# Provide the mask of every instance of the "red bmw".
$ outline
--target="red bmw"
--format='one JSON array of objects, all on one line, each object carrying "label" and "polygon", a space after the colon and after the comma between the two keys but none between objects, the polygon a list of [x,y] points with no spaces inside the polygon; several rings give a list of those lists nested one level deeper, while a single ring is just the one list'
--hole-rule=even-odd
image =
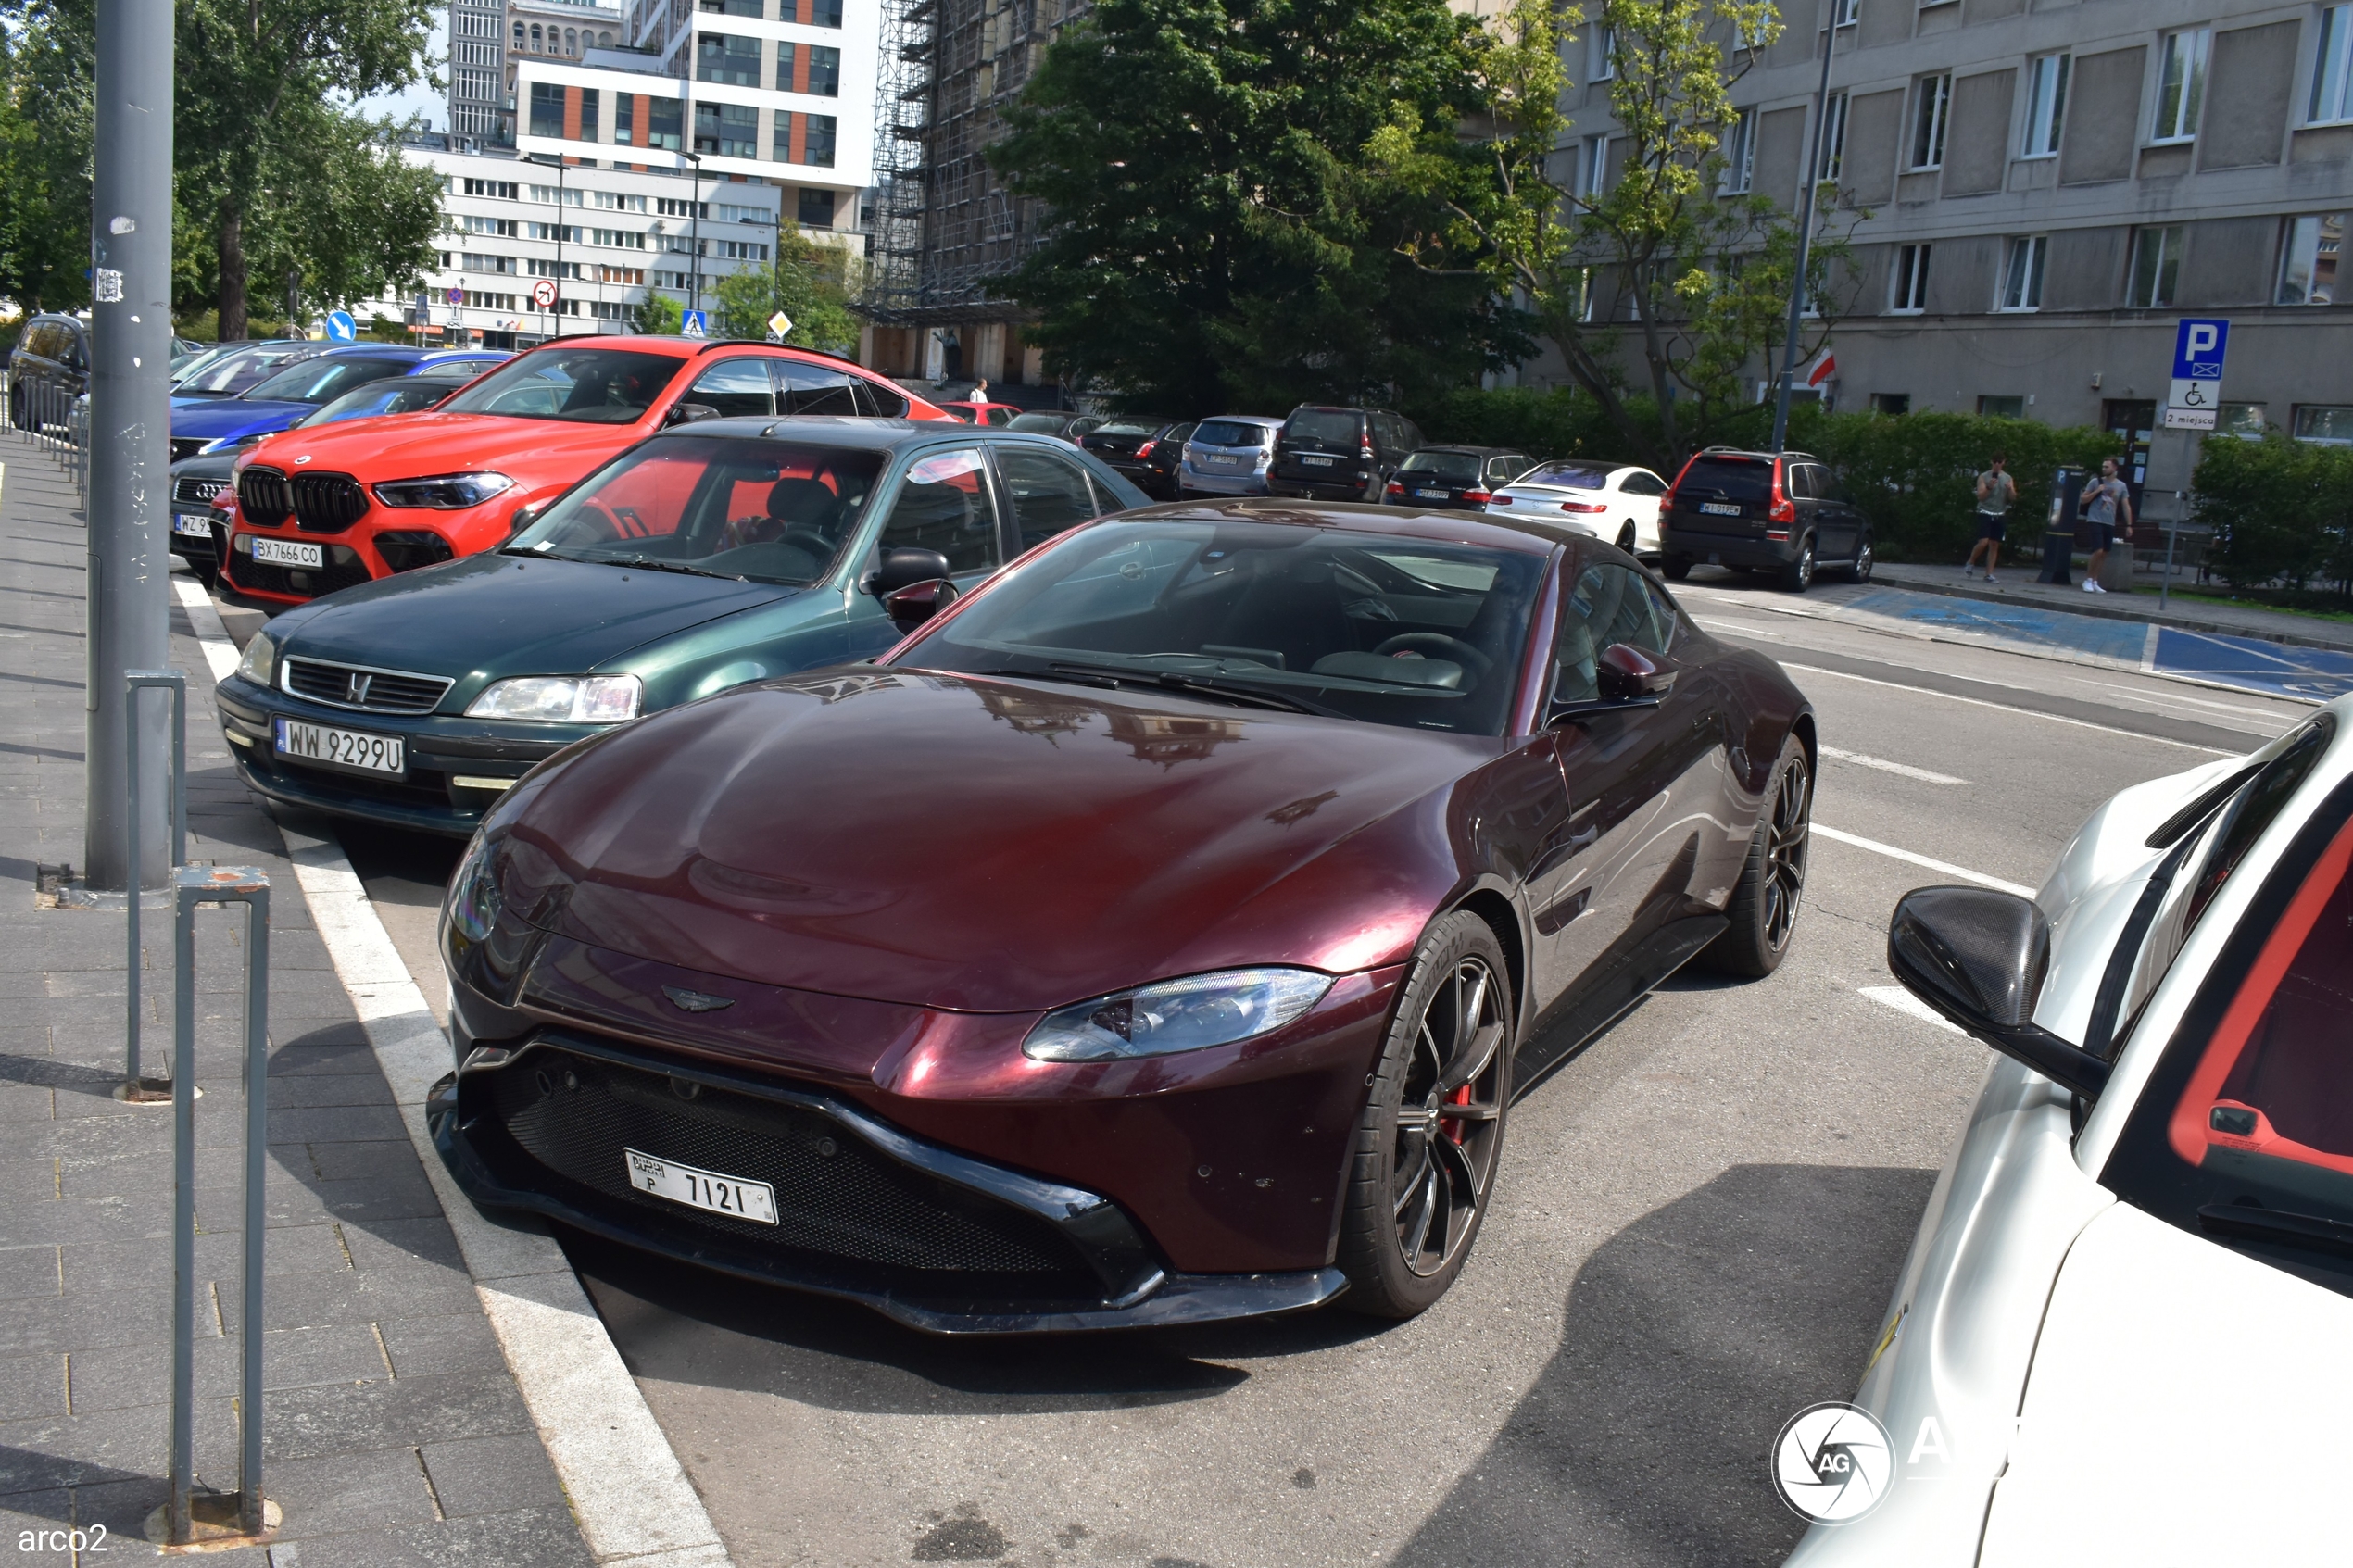
[{"label": "red bmw", "polygon": [[[1816,734],[1810,708],[1771,660],[1712,641],[1629,557],[1491,519],[1296,502],[1239,501],[1133,511],[1063,533],[874,664],[767,681],[657,715],[551,758],[501,801],[454,877],[443,921],[458,1065],[429,1108],[442,1152],[472,1196],[714,1269],[857,1299],[928,1331],[991,1333],[1180,1323],[1342,1304],[1393,1318],[1422,1311],[1456,1277],[1480,1227],[1513,1098],[1686,960],[1761,976],[1787,951],[1803,894]],[[908,618],[928,607],[922,590],[893,596]]]}]

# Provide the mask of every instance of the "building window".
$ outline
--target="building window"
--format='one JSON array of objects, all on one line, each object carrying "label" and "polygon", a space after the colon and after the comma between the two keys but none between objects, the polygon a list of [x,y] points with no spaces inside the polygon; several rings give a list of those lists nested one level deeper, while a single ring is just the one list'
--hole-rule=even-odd
[{"label": "building window", "polygon": [[700,10],[706,13],[757,19],[764,18],[764,0],[700,0]]},{"label": "building window", "polygon": [[2015,237],[2009,242],[2006,267],[1997,310],[2008,312],[2032,311],[2040,308],[2047,243],[2047,236]]},{"label": "building window", "polygon": [[1841,176],[1848,120],[1849,95],[1845,91],[1830,94],[1825,104],[1825,115],[1819,163],[1816,172],[1816,182],[1837,181]]},{"label": "building window", "polygon": [[1891,314],[1917,314],[1924,311],[1931,246],[1923,245],[1904,245],[1897,248],[1891,276],[1891,296],[1889,309]]},{"label": "building window", "polygon": [[2199,29],[2166,34],[2161,46],[2159,84],[2153,140],[2159,143],[2194,140],[2198,127],[2211,41],[2211,29]]},{"label": "building window", "polygon": [[576,29],[564,29],[564,54],[568,56],[576,56],[578,52],[577,35]]},{"label": "building window", "polygon": [[1858,21],[1861,0],[1834,0],[1833,11],[1834,26],[1841,27],[1856,25]]},{"label": "building window", "polygon": [[812,0],[809,25],[824,28],[839,29],[843,24],[842,0]]},{"label": "building window", "polygon": [[2181,225],[2140,229],[2136,232],[2127,304],[2135,308],[2166,308],[2173,305],[2185,231]]},{"label": "building window", "polygon": [[1576,194],[1591,199],[1598,199],[1604,193],[1606,182],[1610,135],[1603,134],[1585,138],[1579,154],[1579,166],[1576,171]]},{"label": "building window", "polygon": [[530,111],[530,133],[535,136],[561,138],[563,132],[564,110],[564,89],[557,83],[535,82],[532,86]]},{"label": "building window", "polygon": [[594,206],[602,209],[643,213],[648,210],[647,204],[648,198],[643,195],[601,191],[594,194]]},{"label": "building window", "polygon": [[2296,217],[2287,220],[2287,231],[2276,302],[2281,305],[2333,305],[2347,213],[2337,212]]},{"label": "building window", "polygon": [[2353,5],[2328,6],[2322,13],[2320,35],[2308,112],[2309,121],[2322,122],[2353,119]]},{"label": "building window", "polygon": [[1916,171],[1941,168],[1944,151],[1953,78],[1948,74],[1920,78],[1916,82],[1910,166]]},{"label": "building window", "polygon": [[2026,401],[2023,395],[1980,395],[1977,400],[1978,416],[2018,420],[2025,417]]},{"label": "building window", "polygon": [[2035,57],[2029,64],[2027,119],[2023,157],[2031,158],[2057,156],[2062,132],[2071,61],[2069,55],[2056,54]]},{"label": "building window", "polygon": [[465,178],[462,183],[463,194],[467,195],[509,200],[517,200],[518,185],[513,182]]},{"label": "building window", "polygon": [[719,257],[726,259],[765,261],[769,258],[769,246],[762,243],[723,240],[718,242]]},{"label": "building window", "polygon": [[512,26],[513,49],[519,53],[523,50],[525,45],[525,28],[523,23],[518,19]]},{"label": "building window", "polygon": [[1614,26],[1607,23],[1599,23],[1592,28],[1592,56],[1590,69],[1592,80],[1597,82],[1613,80],[1616,76],[1616,49]]},{"label": "building window", "polygon": [[585,87],[581,90],[580,109],[580,140],[598,141],[601,90]]},{"label": "building window", "polygon": [[779,41],[776,45],[776,70],[774,88],[778,91],[797,91],[794,82],[795,64],[797,56],[797,45],[791,41]]},{"label": "building window", "polygon": [[648,99],[648,146],[675,152],[682,150],[682,130],[683,104],[677,99],[655,97]]},{"label": "building window", "polygon": [[698,102],[696,107],[695,149],[698,154],[744,158],[757,157],[758,110],[751,107]]},{"label": "building window", "polygon": [[2304,405],[2294,408],[2292,418],[2292,433],[2296,440],[2334,445],[2353,445],[2353,406]]},{"label": "building window", "polygon": [[1726,161],[1720,189],[1723,194],[1741,194],[1750,192],[1754,172],[1756,111],[1752,108],[1741,110],[1728,130],[1723,144]]},{"label": "building window", "polygon": [[1908,414],[1911,408],[1911,396],[1907,394],[1873,394],[1870,398],[1871,412],[1884,416],[1898,417]]},{"label": "building window", "polygon": [[799,193],[797,222],[803,227],[830,229],[835,223],[836,192],[804,187]]},{"label": "building window", "polygon": [[839,96],[841,50],[829,46],[812,46],[810,52],[807,92],[814,95]]},{"label": "building window", "polygon": [[2215,434],[2247,439],[2260,439],[2268,430],[2267,405],[2259,403],[2242,403],[2225,402],[2220,405]]},{"label": "building window", "polygon": [[638,94],[617,92],[614,129],[614,143],[624,145],[634,144],[635,141],[635,109]]},{"label": "building window", "polygon": [[531,52],[535,54],[543,52],[542,41],[543,37],[543,30],[540,24],[533,24],[530,30]]},{"label": "building window", "polygon": [[813,167],[832,167],[835,161],[837,127],[837,117],[811,115],[806,117],[804,164]]},{"label": "building window", "polygon": [[757,40],[706,32],[698,36],[697,80],[718,84],[758,87],[760,49]]}]

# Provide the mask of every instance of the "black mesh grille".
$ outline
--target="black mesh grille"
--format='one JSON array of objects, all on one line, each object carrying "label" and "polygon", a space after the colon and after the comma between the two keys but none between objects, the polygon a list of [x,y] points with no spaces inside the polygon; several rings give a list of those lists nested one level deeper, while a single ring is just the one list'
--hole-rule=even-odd
[{"label": "black mesh grille", "polygon": [[183,458],[196,455],[209,443],[209,438],[171,438],[169,443],[170,461],[176,462]]},{"label": "black mesh grille", "polygon": [[364,490],[351,475],[335,473],[302,473],[291,480],[291,502],[297,526],[305,531],[332,533],[346,530],[368,512],[369,503]]},{"label": "black mesh grille", "polygon": [[[882,1155],[823,1112],[705,1085],[690,1100],[680,1098],[665,1074],[544,1047],[493,1077],[488,1097],[495,1113],[525,1153],[569,1185],[659,1216],[661,1223],[742,1243],[930,1274],[1018,1276],[1052,1294],[1101,1295],[1101,1286],[1083,1261],[1047,1222],[923,1174]],[[774,1186],[779,1223],[774,1226],[696,1210],[633,1190],[623,1163],[626,1149]]]},{"label": "black mesh grille", "polygon": [[416,570],[453,558],[454,551],[447,539],[429,531],[390,531],[376,534],[373,542],[379,555],[394,573]]},{"label": "black mesh grille", "polygon": [[303,659],[289,659],[286,667],[285,687],[296,695],[326,703],[382,712],[423,713],[432,711],[453,682],[447,678],[384,673]]},{"label": "black mesh grille", "polygon": [[208,507],[211,500],[228,488],[228,480],[221,478],[181,476],[172,481],[172,497],[175,502]]},{"label": "black mesh grille", "polygon": [[276,470],[249,466],[238,479],[238,496],[245,519],[258,526],[273,527],[281,525],[293,512],[293,504],[290,490],[284,475]]},{"label": "black mesh grille", "polygon": [[230,557],[226,573],[233,587],[304,596],[319,596],[372,580],[371,572],[357,552],[346,546],[327,546],[324,565],[319,569],[292,568],[255,562],[249,553],[234,552]]}]

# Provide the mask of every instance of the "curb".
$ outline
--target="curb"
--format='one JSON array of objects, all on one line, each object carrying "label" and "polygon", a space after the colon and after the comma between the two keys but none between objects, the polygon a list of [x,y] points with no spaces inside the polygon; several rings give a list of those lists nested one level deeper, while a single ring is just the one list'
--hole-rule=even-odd
[{"label": "curb", "polygon": [[[600,1564],[626,1562],[630,1568],[733,1568],[727,1549],[558,1243],[546,1230],[493,1224],[459,1191],[433,1145],[422,1116],[426,1091],[449,1068],[450,1047],[338,845],[280,825],[310,914],[391,1087],[413,1146],[459,1244],[477,1292],[591,1553]],[[191,578],[177,574],[169,579],[218,683],[240,659],[207,592]]]},{"label": "curb", "polygon": [[2353,630],[2340,639],[2179,618],[2169,610],[2161,621],[2155,613],[2102,604],[2100,596],[2082,595],[2086,604],[2057,604],[2042,596],[1969,587],[1964,583],[1939,583],[1885,574],[1883,571],[1874,576],[1874,585],[2085,617],[2162,627],[2188,633],[2248,639],[2353,654]]}]

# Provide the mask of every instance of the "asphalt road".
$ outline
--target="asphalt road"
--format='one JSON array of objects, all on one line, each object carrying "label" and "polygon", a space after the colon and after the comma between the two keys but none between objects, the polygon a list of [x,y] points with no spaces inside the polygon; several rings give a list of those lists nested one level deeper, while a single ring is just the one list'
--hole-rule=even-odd
[{"label": "asphalt road", "polygon": [[[1881,961],[1886,917],[1904,890],[1944,877],[1883,853],[1817,835],[1806,909],[1793,954],[1776,976],[1752,985],[1679,978],[1586,1049],[1512,1112],[1498,1198],[1465,1274],[1443,1303],[1414,1323],[1383,1327],[1337,1311],[1271,1323],[1055,1342],[950,1343],[921,1337],[861,1311],[688,1273],[611,1248],[573,1250],[614,1336],[736,1556],[748,1568],[956,1561],[1221,1568],[1310,1564],[1733,1564],[1778,1562],[1800,1531],[1768,1487],[1764,1453],[1782,1421],[1811,1401],[1847,1397],[1857,1381],[1923,1202],[1989,1061],[1984,1048],[1902,1008]],[[2080,819],[2118,788],[2255,746],[2309,709],[2257,696],[1859,629],[1795,614],[1780,594],[1702,571],[1679,594],[1711,633],[1768,649],[1791,667],[1818,707],[1825,746],[1817,823],[2015,884],[2035,884]],[[346,830],[346,847],[428,997],[445,994],[432,958],[432,916],[457,847]]]}]

